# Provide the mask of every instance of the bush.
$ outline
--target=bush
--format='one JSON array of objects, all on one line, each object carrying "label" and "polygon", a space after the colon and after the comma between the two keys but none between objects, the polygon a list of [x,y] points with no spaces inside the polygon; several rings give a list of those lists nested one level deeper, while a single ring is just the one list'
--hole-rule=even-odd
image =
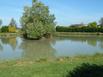
[{"label": "bush", "polygon": [[10,33],[15,33],[16,31],[16,27],[14,26],[10,26],[9,25],[8,30]]},{"label": "bush", "polygon": [[65,77],[103,77],[103,66],[101,64],[101,66],[94,64],[82,64],[82,65],[74,69],[73,71],[69,72],[69,74]]},{"label": "bush", "polygon": [[61,26],[57,26],[56,29],[57,32],[103,32],[103,28],[93,27],[86,26],[80,27],[67,27]]},{"label": "bush", "polygon": [[8,32],[8,26],[4,26],[1,28],[1,32]]}]

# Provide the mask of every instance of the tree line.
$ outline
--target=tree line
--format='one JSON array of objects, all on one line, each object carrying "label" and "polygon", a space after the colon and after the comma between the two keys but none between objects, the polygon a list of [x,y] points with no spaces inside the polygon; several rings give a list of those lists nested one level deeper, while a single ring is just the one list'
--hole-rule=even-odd
[{"label": "tree line", "polygon": [[97,23],[98,22],[91,22],[86,25],[82,23],[80,24],[74,24],[66,27],[64,26],[57,26],[56,29],[57,32],[103,32],[103,18],[101,18],[99,22],[99,26]]},{"label": "tree line", "polygon": [[1,24],[3,23],[2,19],[0,19],[0,32],[3,33],[7,32],[11,33],[15,33],[16,31],[17,26],[16,21],[12,18],[8,26],[7,24],[6,26]]},{"label": "tree line", "polygon": [[[97,22],[92,22],[86,25],[84,24],[74,24],[67,27],[63,26],[56,26],[55,19],[55,18],[54,14],[51,14],[48,6],[47,6],[40,1],[38,0],[32,0],[32,5],[30,6],[25,6],[24,9],[22,17],[21,16],[20,21],[22,28],[22,30],[21,28],[24,38],[31,39],[39,39],[43,37],[51,37],[49,36],[53,35],[53,33],[57,31],[58,32],[103,32],[103,18],[101,18],[100,23],[98,26]],[[11,21],[9,25],[7,26],[2,26],[0,31],[3,32],[16,32],[16,21],[13,19],[11,19]],[[2,25],[2,20],[0,20],[0,25]]]}]

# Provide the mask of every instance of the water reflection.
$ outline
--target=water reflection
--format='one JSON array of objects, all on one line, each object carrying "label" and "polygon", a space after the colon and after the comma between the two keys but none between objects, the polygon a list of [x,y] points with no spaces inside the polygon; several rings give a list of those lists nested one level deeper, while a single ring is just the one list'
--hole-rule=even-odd
[{"label": "water reflection", "polygon": [[13,59],[17,59],[22,57],[22,50],[18,48],[18,44],[19,44],[18,38],[17,38],[11,37],[13,38],[1,38],[0,41],[0,60],[6,60]]},{"label": "water reflection", "polygon": [[0,41],[0,51],[3,51],[3,48],[1,40]]},{"label": "water reflection", "polygon": [[7,45],[11,46],[14,51],[15,51],[16,45],[17,47],[17,42],[16,38],[1,38],[1,42],[2,40],[3,45]]},{"label": "water reflection", "polygon": [[32,59],[36,60],[34,59],[47,58],[52,58],[64,56],[69,56],[86,55],[93,55],[97,53],[103,53],[103,38],[101,37],[56,37],[52,39],[44,39],[36,41],[26,40],[22,38],[18,37],[16,38],[1,38],[0,41],[0,60],[17,59],[31,59],[32,61]]},{"label": "water reflection", "polygon": [[70,56],[85,55],[95,55],[97,53],[103,53],[103,47],[101,47],[103,44],[103,38],[102,40],[103,37],[57,37],[56,40],[56,44],[52,46],[56,49],[56,56]]},{"label": "water reflection", "polygon": [[53,40],[41,40],[35,41],[31,40],[33,41],[29,40],[23,40],[22,45],[21,43],[20,48],[22,48],[25,53],[24,52],[24,57],[27,58],[33,59],[44,58],[54,58],[55,56],[54,57],[55,49],[52,48],[51,43],[55,43],[54,42]]},{"label": "water reflection", "polygon": [[62,41],[69,40],[67,41],[77,42],[86,43],[91,46],[95,46],[94,47],[98,45],[99,42],[101,48],[103,48],[102,44],[103,46],[103,37],[58,37],[57,36],[56,41]]}]

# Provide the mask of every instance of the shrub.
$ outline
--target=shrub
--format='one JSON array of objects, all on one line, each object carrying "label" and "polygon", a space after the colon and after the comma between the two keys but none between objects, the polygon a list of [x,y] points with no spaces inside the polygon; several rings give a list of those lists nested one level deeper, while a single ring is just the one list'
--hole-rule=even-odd
[{"label": "shrub", "polygon": [[57,32],[103,32],[103,28],[93,27],[86,26],[80,27],[67,27],[61,26],[57,26],[56,29]]},{"label": "shrub", "polygon": [[4,26],[1,28],[1,32],[8,32],[8,26]]},{"label": "shrub", "polygon": [[14,26],[9,26],[8,29],[9,32],[14,33],[16,32],[16,27]]},{"label": "shrub", "polygon": [[69,72],[69,74],[65,77],[103,77],[103,66],[101,64],[100,66],[95,64],[82,64],[82,65],[74,69],[73,71]]}]

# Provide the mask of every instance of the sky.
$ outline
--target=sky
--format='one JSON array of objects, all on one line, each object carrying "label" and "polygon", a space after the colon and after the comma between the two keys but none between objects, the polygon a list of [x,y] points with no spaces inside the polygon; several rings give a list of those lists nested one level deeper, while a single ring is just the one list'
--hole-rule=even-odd
[{"label": "sky", "polygon": [[[69,26],[71,24],[75,24],[84,23],[86,24],[93,21],[97,21],[97,22],[99,21],[102,16],[103,18],[103,0],[39,0],[42,1],[45,5],[49,6],[50,10],[50,13],[55,15],[57,24],[63,26]],[[32,0],[0,0],[0,19],[4,20],[3,21],[3,25],[5,25],[9,24],[9,23],[12,17],[13,18],[17,21],[17,24],[20,25],[19,20],[20,22],[20,17],[22,16],[23,12],[24,5],[25,6],[30,6],[32,4]]]}]

